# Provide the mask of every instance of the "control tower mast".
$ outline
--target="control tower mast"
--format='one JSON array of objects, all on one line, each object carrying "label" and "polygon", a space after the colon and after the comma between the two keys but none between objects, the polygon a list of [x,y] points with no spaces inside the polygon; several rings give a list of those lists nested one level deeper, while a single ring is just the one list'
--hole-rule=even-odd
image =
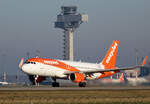
[{"label": "control tower mast", "polygon": [[58,16],[57,14],[57,21],[55,23],[55,28],[59,28],[64,30],[64,36],[63,34],[64,40],[63,38],[64,42],[64,53],[63,51],[64,55],[63,56],[64,60],[69,60],[73,61],[74,59],[74,55],[73,40],[73,33],[76,28],[78,28],[81,23],[89,21],[88,20],[88,15],[84,14],[78,14],[77,11],[77,7],[75,6],[62,6],[61,8],[61,12]]}]

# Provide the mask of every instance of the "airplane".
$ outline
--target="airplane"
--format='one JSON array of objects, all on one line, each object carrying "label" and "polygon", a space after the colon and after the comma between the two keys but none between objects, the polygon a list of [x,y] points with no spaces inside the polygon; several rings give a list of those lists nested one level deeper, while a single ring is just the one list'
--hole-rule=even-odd
[{"label": "airplane", "polygon": [[0,82],[0,85],[8,85],[10,83],[6,82]]},{"label": "airplane", "polygon": [[[113,79],[112,77],[108,79],[109,78],[105,79],[107,78],[103,79],[101,79],[100,82],[100,84],[118,84],[127,83],[131,85],[135,85],[134,86],[139,84],[148,83],[149,82],[148,79],[147,79],[144,77],[138,77],[137,74],[137,70],[133,70],[136,72],[136,77],[135,78],[125,77],[123,71],[121,74],[119,78],[120,79]],[[146,63],[148,56],[146,56],[143,61],[141,65],[142,66],[144,66]]]},{"label": "airplane", "polygon": [[80,62],[75,61],[63,60],[54,59],[42,58],[33,58],[27,59],[24,63],[24,56],[21,60],[19,64],[19,68],[22,69],[23,72],[26,73],[31,76],[35,75],[35,82],[41,82],[46,77],[51,77],[53,81],[52,84],[53,87],[59,87],[59,83],[55,81],[57,80],[55,79],[65,79],[70,80],[75,83],[77,83],[79,87],[85,87],[86,85],[86,80],[95,80],[110,76],[114,75],[114,74],[118,73],[122,70],[131,70],[136,69],[142,67],[140,66],[127,67],[119,68],[115,66],[116,62],[119,40],[114,40],[106,55],[103,60],[99,63],[90,63],[84,62],[78,61]]},{"label": "airplane", "polygon": [[[149,81],[147,77],[148,76],[142,77],[138,77],[138,73],[136,69],[135,71],[135,77],[126,77],[128,84],[133,85],[134,86],[143,84],[148,83],[149,83]],[[143,61],[141,65],[142,66],[144,66],[146,63],[148,56],[146,56]],[[143,68],[142,70],[144,70]]]}]

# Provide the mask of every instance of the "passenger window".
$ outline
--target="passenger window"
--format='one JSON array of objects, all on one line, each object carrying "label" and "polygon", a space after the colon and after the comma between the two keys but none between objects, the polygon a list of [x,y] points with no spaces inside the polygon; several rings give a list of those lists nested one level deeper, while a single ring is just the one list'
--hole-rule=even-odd
[{"label": "passenger window", "polygon": [[25,64],[36,64],[36,62],[25,62]]}]

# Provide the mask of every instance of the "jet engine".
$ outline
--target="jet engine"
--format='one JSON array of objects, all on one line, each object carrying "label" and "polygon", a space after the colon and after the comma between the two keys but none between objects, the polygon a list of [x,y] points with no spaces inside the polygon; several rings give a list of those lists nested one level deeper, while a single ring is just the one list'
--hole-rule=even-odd
[{"label": "jet engine", "polygon": [[69,79],[74,82],[77,83],[86,81],[85,80],[85,75],[81,73],[72,73],[71,75],[70,73]]}]

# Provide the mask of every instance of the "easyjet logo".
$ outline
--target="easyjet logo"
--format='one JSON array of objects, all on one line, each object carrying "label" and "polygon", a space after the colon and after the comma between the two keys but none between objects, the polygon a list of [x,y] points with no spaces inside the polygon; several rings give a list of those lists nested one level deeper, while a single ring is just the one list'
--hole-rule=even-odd
[{"label": "easyjet logo", "polygon": [[114,47],[113,45],[112,50],[107,58],[106,63],[108,64],[110,60],[114,54],[116,48],[118,44],[115,42]]},{"label": "easyjet logo", "polygon": [[56,61],[44,61],[44,63],[49,64],[60,64]]}]

